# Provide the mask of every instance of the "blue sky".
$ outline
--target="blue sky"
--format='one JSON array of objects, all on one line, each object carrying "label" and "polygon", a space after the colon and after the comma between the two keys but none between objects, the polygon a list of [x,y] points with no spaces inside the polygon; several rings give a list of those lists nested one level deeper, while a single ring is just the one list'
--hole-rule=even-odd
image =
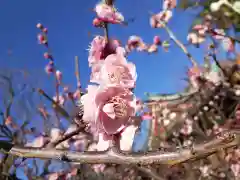
[{"label": "blue sky", "polygon": [[[64,82],[75,87],[76,81],[74,75],[74,56],[77,55],[80,59],[80,64],[81,80],[84,87],[88,84],[90,71],[87,60],[88,53],[86,50],[90,42],[95,34],[102,34],[102,30],[92,27],[92,20],[95,14],[91,11],[97,1],[93,0],[84,1],[78,0],[64,1],[66,0],[52,1],[43,0],[39,2],[30,0],[20,1],[8,0],[0,0],[0,20],[1,24],[0,35],[0,59],[1,67],[14,69],[19,68],[26,69],[32,72],[32,76],[37,76],[41,82],[46,82],[40,84],[51,91],[51,86],[46,75],[44,73],[44,68],[47,62],[42,56],[44,52],[44,48],[37,43],[36,36],[38,32],[35,25],[39,22],[43,23],[49,30],[49,39],[50,45],[56,60],[57,67],[64,73]],[[184,73],[189,63],[182,51],[172,43],[172,47],[168,54],[161,49],[157,55],[148,55],[144,53],[133,53],[129,56],[129,60],[136,63],[138,75],[137,87],[135,92],[137,96],[143,97],[145,92],[174,92],[183,88],[184,84],[180,79],[184,78]],[[110,36],[120,39],[124,45],[130,35],[139,35],[147,42],[152,42],[153,35],[159,35],[163,39],[169,39],[164,30],[159,30],[151,29],[149,25],[149,11],[158,12],[161,7],[161,1],[157,0],[134,0],[130,1],[124,0],[115,2],[117,7],[124,15],[126,19],[135,17],[135,21],[127,27],[116,25],[110,27]],[[179,39],[186,43],[186,34],[194,16],[193,12],[183,12],[175,9],[174,16],[169,25]],[[198,60],[202,59],[202,50],[197,49],[190,47],[190,51],[194,56]],[[12,56],[8,57],[7,53],[10,48],[12,52]]]},{"label": "blue sky", "polygon": [[[63,72],[64,82],[73,88],[76,87],[76,80],[74,74],[74,56],[79,55],[81,80],[83,87],[87,87],[90,72],[87,59],[88,55],[87,48],[94,35],[103,33],[101,29],[97,29],[92,26],[92,21],[95,15],[92,10],[98,1],[94,0],[73,0],[69,1],[63,0],[43,0],[39,1],[27,0],[22,1],[16,0],[0,0],[0,60],[1,68],[6,69],[21,69],[28,70],[31,74],[32,79],[34,79],[35,85],[45,89],[52,96],[54,91],[52,82],[43,71],[47,61],[43,58],[44,48],[37,43],[37,36],[38,30],[35,25],[42,22],[49,30],[49,42],[59,70]],[[173,42],[168,53],[161,50],[155,55],[148,55],[144,53],[132,53],[128,59],[136,64],[138,76],[137,85],[135,92],[138,97],[144,97],[144,92],[163,93],[172,93],[183,89],[185,82],[182,80],[185,76],[186,67],[190,65],[185,55]],[[170,40],[164,29],[158,30],[150,28],[149,21],[149,12],[157,13],[161,7],[161,0],[116,0],[116,6],[120,12],[122,12],[126,19],[135,18],[135,21],[127,27],[116,25],[110,26],[110,37],[118,38],[124,45],[130,35],[138,35],[142,37],[145,42],[151,43],[154,35],[160,35],[161,39],[166,40]],[[186,43],[187,32],[191,23],[195,16],[195,12],[175,10],[173,19],[170,21],[169,25],[179,39],[184,43]],[[201,63],[203,59],[203,49],[197,49],[189,46],[189,50],[196,59]],[[11,56],[7,56],[10,49],[12,51]]]}]

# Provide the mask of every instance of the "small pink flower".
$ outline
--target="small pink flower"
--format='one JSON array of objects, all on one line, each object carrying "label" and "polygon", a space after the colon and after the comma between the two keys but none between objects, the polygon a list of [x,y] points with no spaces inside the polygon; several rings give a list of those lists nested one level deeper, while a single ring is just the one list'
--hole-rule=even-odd
[{"label": "small pink flower", "polygon": [[47,44],[47,37],[46,36],[42,34],[38,34],[37,38],[38,37],[39,44]]},{"label": "small pink flower", "polygon": [[40,23],[39,23],[35,26],[39,29],[43,29],[43,25]]},{"label": "small pink flower", "polygon": [[47,59],[52,59],[51,55],[47,52],[44,53],[44,58]]},{"label": "small pink flower", "polygon": [[234,163],[236,164],[232,164],[230,167],[235,177],[239,177],[240,175],[240,163]]},{"label": "small pink flower", "polygon": [[188,34],[187,39],[190,43],[194,44],[194,45],[203,43],[205,40],[205,38],[196,34],[196,33],[191,32],[191,33]]},{"label": "small pink flower", "polygon": [[101,20],[99,18],[95,18],[93,21],[93,25],[96,27],[100,27],[102,24]]},{"label": "small pink flower", "polygon": [[84,113],[83,120],[88,121],[93,129],[99,131],[104,132],[109,135],[118,133],[125,128],[130,119],[135,113],[135,102],[134,97],[132,92],[127,89],[120,87],[109,87],[103,88],[95,86],[88,86],[88,93],[82,97],[84,106]]},{"label": "small pink flower", "polygon": [[171,9],[175,8],[177,4],[177,0],[164,0],[163,4],[163,8],[164,10]]},{"label": "small pink flower", "polygon": [[56,76],[57,81],[60,82],[61,82],[62,78],[62,72],[58,70],[57,70],[55,74]]},{"label": "small pink flower", "polygon": [[59,173],[52,173],[47,175],[47,180],[58,180],[58,179],[60,175]]},{"label": "small pink flower", "polygon": [[97,164],[92,166],[93,170],[97,173],[100,173],[104,171],[106,167],[106,165],[104,164]]},{"label": "small pink flower", "polygon": [[222,46],[225,51],[229,52],[233,52],[235,49],[233,41],[229,38],[223,38],[222,41]]},{"label": "small pink flower", "polygon": [[122,14],[116,11],[116,9],[112,8],[114,7],[108,5],[104,3],[101,3],[97,4],[95,8],[98,18],[104,22],[106,22],[114,24],[118,24],[123,22],[124,20],[124,18]]},{"label": "small pink flower", "polygon": [[96,69],[92,70],[94,71],[93,76],[91,80],[91,82],[100,83],[98,84],[109,86],[121,86],[129,88],[133,88],[135,85],[136,79],[137,77],[135,64],[128,62],[127,61],[125,57],[124,58],[125,52],[124,48],[120,48],[117,48],[117,54],[112,54],[107,57],[100,68],[98,65],[98,69]]},{"label": "small pink flower", "polygon": [[46,35],[48,33],[48,29],[47,28],[43,28],[42,32],[43,31]]},{"label": "small pink flower", "polygon": [[155,44],[153,44],[149,46],[148,49],[148,53],[154,53],[158,51],[158,46]]},{"label": "small pink flower", "polygon": [[66,101],[66,97],[64,95],[59,95],[58,98],[57,97],[58,96],[54,96],[53,99],[56,103],[57,101],[57,99],[58,99],[59,106],[60,105],[64,105],[65,101]]},{"label": "small pink flower", "polygon": [[54,69],[54,67],[53,63],[48,63],[45,68],[45,70],[48,75],[52,73],[53,73]]},{"label": "small pink flower", "polygon": [[143,42],[142,38],[141,38],[138,36],[132,35],[134,36],[130,36],[128,40],[126,48],[128,52],[133,51],[135,49],[137,49],[137,51],[146,51],[148,49],[147,45]]},{"label": "small pink flower", "polygon": [[159,28],[163,27],[162,23],[159,23],[162,21],[164,23],[168,23],[169,21],[172,17],[172,11],[168,10],[166,10],[154,15],[150,18],[150,24],[152,28]]},{"label": "small pink flower", "polygon": [[120,45],[119,41],[114,39],[110,39],[108,43],[105,38],[102,36],[96,36],[91,43],[89,51],[89,58],[88,56],[89,65],[91,66],[102,61],[109,55],[116,52],[116,48],[120,46]]},{"label": "small pink flower", "polygon": [[159,36],[154,36],[153,43],[156,45],[161,45],[161,40]]},{"label": "small pink flower", "polygon": [[212,33],[213,37],[217,40],[221,40],[224,39],[225,33],[226,32],[222,29],[214,29],[213,31],[212,29]]}]

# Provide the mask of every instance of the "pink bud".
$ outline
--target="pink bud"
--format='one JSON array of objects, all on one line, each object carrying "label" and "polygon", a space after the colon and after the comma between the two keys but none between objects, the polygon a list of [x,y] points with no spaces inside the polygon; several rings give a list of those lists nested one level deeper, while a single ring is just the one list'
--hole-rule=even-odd
[{"label": "pink bud", "polygon": [[48,29],[46,28],[45,27],[42,31],[45,33],[48,33]]},{"label": "pink bud", "polygon": [[44,36],[42,34],[38,34],[38,39],[41,44],[44,40]]},{"label": "pink bud", "polygon": [[54,64],[50,63],[46,65],[48,66],[45,67],[45,70],[47,74],[51,74],[53,71],[54,70],[53,65]]},{"label": "pink bud", "polygon": [[161,43],[160,37],[158,36],[154,36],[154,37],[153,41],[155,45],[160,45]]},{"label": "pink bud", "polygon": [[35,26],[39,29],[43,29],[43,25],[40,23],[39,23]]},{"label": "pink bud", "polygon": [[52,59],[50,54],[47,52],[44,53],[44,58],[47,59]]},{"label": "pink bud", "polygon": [[96,27],[100,27],[101,26],[101,22],[102,22],[99,18],[95,18],[93,21],[93,25]]},{"label": "pink bud", "polygon": [[147,50],[149,53],[153,53],[158,51],[158,49],[157,45],[153,44],[150,46],[149,47]]},{"label": "pink bud", "polygon": [[40,34],[38,34],[38,40],[40,44],[47,44],[47,39],[44,35]]},{"label": "pink bud", "polygon": [[62,74],[58,69],[56,72],[56,77],[59,82],[62,80]]}]

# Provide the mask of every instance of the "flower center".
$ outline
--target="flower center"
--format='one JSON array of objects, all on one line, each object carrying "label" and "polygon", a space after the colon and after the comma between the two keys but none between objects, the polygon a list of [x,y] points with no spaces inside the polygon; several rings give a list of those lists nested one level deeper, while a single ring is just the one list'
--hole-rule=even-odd
[{"label": "flower center", "polygon": [[114,111],[116,115],[116,118],[122,118],[127,116],[127,105],[125,101],[120,97],[118,96],[116,96],[112,98],[111,99],[109,102],[109,103],[113,103],[114,105]]},{"label": "flower center", "polygon": [[115,71],[112,71],[108,73],[108,79],[110,83],[115,84],[120,84],[122,80],[128,78],[127,76],[128,76],[127,72],[125,72],[123,68],[119,68],[115,69]]}]

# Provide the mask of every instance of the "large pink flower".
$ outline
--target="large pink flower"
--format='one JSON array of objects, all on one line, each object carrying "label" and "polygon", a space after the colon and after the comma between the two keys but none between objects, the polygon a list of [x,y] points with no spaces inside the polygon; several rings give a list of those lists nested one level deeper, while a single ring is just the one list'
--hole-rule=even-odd
[{"label": "large pink flower", "polygon": [[99,83],[99,84],[107,86],[121,86],[125,88],[134,88],[137,76],[136,72],[136,68],[134,64],[130,62],[127,61],[125,57],[125,53],[124,48],[119,47],[117,48],[117,52],[116,54],[112,54],[107,57],[101,66],[95,66],[92,70],[92,75],[91,82]]},{"label": "large pink flower", "polygon": [[118,24],[124,21],[124,17],[123,16],[121,13],[117,12],[115,8],[104,3],[100,3],[96,5],[95,10],[97,14],[98,18],[104,22],[106,22],[114,24]]},{"label": "large pink flower", "polygon": [[116,52],[116,48],[120,46],[120,42],[117,40],[113,39],[109,39],[108,43],[105,38],[106,37],[100,36],[96,36],[91,43],[89,50],[89,58],[88,56],[89,65],[91,66],[101,62],[102,61],[109,55]]},{"label": "large pink flower", "polygon": [[126,127],[129,121],[130,117],[135,114],[135,99],[133,93],[127,89],[120,87],[112,87],[100,88],[96,89],[96,86],[89,86],[88,90],[88,94],[84,95],[83,99],[84,107],[84,113],[83,120],[88,121],[95,132],[98,130],[98,132],[104,132],[108,135],[110,135],[118,133]]}]

